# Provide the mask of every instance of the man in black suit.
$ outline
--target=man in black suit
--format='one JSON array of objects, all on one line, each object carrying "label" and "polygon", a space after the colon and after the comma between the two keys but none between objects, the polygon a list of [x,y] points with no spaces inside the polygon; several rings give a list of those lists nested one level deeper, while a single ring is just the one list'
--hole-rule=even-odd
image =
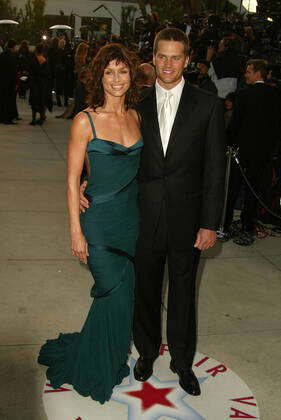
[{"label": "man in black suit", "polygon": [[200,395],[200,386],[192,370],[193,360],[196,348],[196,329],[195,302],[196,274],[201,251],[214,245],[221,213],[224,190],[224,120],[221,101],[213,95],[188,85],[184,80],[182,75],[188,61],[188,39],[182,31],[172,28],[161,30],[157,35],[154,44],[154,63],[156,67],[157,78],[156,85],[151,88],[140,105],[141,127],[144,143],[139,172],[139,195],[141,218],[140,234],[137,247],[136,268],[134,343],[140,355],[134,369],[135,378],[140,381],[148,380],[153,371],[153,363],[158,356],[161,342],[161,304],[164,267],[167,258],[169,274],[169,286],[167,332],[169,349],[171,356],[171,369],[179,375],[181,387],[192,395]]},{"label": "man in black suit", "polygon": [[[280,99],[277,91],[264,83],[267,73],[267,62],[263,60],[249,60],[247,64],[245,75],[248,87],[239,92],[230,123],[228,127],[228,140],[229,144],[239,147],[239,153],[242,166],[253,188],[260,195],[260,188],[264,172],[266,168],[271,160],[281,134],[280,121]],[[248,245],[252,243],[254,239],[255,227],[257,220],[258,203],[256,199],[247,187],[244,202],[244,208],[241,214],[241,218],[243,235],[233,240],[242,245]],[[234,167],[230,181],[230,185],[225,227],[225,231],[229,230],[233,217],[233,208],[243,180],[237,168],[238,167]]]},{"label": "man in black suit", "polygon": [[[184,81],[183,73],[188,61],[188,40],[185,33],[178,29],[168,27],[157,34],[154,44],[154,63],[156,67],[157,78],[156,85],[149,89],[139,108],[141,116],[141,127],[144,143],[139,172],[139,196],[141,223],[136,255],[136,272],[134,342],[140,356],[134,368],[135,379],[145,381],[153,374],[153,363],[158,356],[161,342],[161,304],[164,267],[167,258],[169,273],[168,323],[167,331],[169,348],[172,357],[171,369],[179,375],[180,384],[185,391],[192,395],[200,395],[200,386],[192,370],[193,360],[196,348],[196,333],[195,300],[196,274],[201,250],[205,250],[214,245],[216,241],[216,232],[220,221],[224,192],[224,155],[224,119],[221,101],[214,95],[189,85]],[[81,207],[88,207],[83,195],[80,200]]]}]

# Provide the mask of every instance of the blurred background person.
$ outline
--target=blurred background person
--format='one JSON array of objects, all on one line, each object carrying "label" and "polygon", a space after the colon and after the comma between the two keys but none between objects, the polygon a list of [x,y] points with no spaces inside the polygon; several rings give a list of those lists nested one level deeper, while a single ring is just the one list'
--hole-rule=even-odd
[{"label": "blurred background person", "polygon": [[255,55],[260,52],[261,42],[261,40],[258,35],[253,29],[251,26],[245,26],[244,29],[244,33],[241,51],[243,55],[250,57],[254,56]]},{"label": "blurred background person", "polygon": [[214,82],[211,79],[208,73],[208,72],[210,68],[210,62],[206,60],[198,60],[197,66],[199,71],[198,80],[198,87],[204,90],[208,91],[217,95],[218,91],[216,86]]},{"label": "blurred background person", "polygon": [[31,53],[29,49],[29,44],[27,40],[22,40],[19,46],[17,57],[17,67],[18,72],[19,84],[18,91],[19,97],[25,99],[26,97],[26,93],[28,89],[28,78],[30,66],[31,57]]},{"label": "blurred background person", "polygon": [[225,110],[224,114],[225,118],[225,122],[226,128],[227,128],[230,122],[233,112],[235,104],[236,94],[236,92],[230,92],[226,97],[224,101],[224,110]]},{"label": "blurred background person", "polygon": [[87,107],[86,100],[86,93],[87,95],[86,88],[87,82],[89,79],[89,69],[87,68],[83,68],[79,73],[79,74],[75,90],[74,105],[73,116],[75,116],[76,115]]},{"label": "blurred background person", "polygon": [[223,99],[226,97],[228,93],[233,92],[237,90],[237,81],[241,74],[242,64],[241,60],[237,53],[235,49],[236,45],[232,39],[224,38],[220,42],[217,51],[216,51],[215,47],[208,47],[207,54],[207,61],[210,61],[210,68],[208,72],[209,75],[216,86],[218,91],[218,96]]},{"label": "blurred background person", "polygon": [[50,71],[50,78],[52,91],[55,91],[56,70],[56,64],[58,51],[58,47],[59,39],[55,37],[51,39],[51,42],[47,52],[47,57],[49,65]]},{"label": "blurred background person", "polygon": [[[51,83],[51,78],[50,69],[47,60],[44,55],[44,47],[41,43],[36,46],[33,56],[31,60],[30,69],[30,80],[29,78],[30,92],[29,101],[32,111],[32,120],[29,125],[35,125],[37,124],[42,125],[46,118],[46,108],[48,108],[51,112],[52,108]],[[36,120],[36,115],[38,112],[40,116],[39,120]]]},{"label": "blurred background person", "polygon": [[76,49],[74,59],[74,72],[77,80],[78,80],[81,70],[88,66],[89,64],[89,59],[88,55],[89,49],[89,44],[85,42],[80,42],[82,43],[79,43]]},{"label": "blurred background person", "polygon": [[139,82],[143,90],[145,90],[150,87],[154,85],[156,78],[156,74],[154,66],[149,63],[142,63],[141,65],[140,63],[138,70],[138,74]]},{"label": "blurred background person", "polygon": [[0,55],[3,51],[4,53],[4,40],[2,39],[0,39]]},{"label": "blurred background person", "polygon": [[[256,193],[263,198],[263,192],[271,187],[271,178],[265,186],[264,176],[271,162],[279,140],[281,131],[280,116],[281,101],[277,91],[273,88],[265,84],[267,73],[267,62],[263,60],[248,60],[245,76],[248,86],[237,94],[236,102],[228,128],[228,143],[233,146],[238,147],[241,165],[251,185]],[[239,192],[243,183],[243,179],[236,165],[233,169],[230,182],[225,227],[225,231],[234,237],[234,242],[240,245],[251,245],[256,237],[262,237],[263,233],[259,230],[258,219],[258,201],[246,185],[245,190],[244,205],[241,215],[241,220],[232,227],[234,206]]]},{"label": "blurred background person", "polygon": [[58,107],[62,106],[62,96],[64,101],[64,106],[66,107],[68,106],[69,90],[70,92],[69,85],[69,75],[68,71],[70,66],[68,52],[66,48],[66,42],[64,39],[60,39],[58,43],[58,48],[55,59],[55,82],[56,102]]},{"label": "blurred background person", "polygon": [[[74,69],[69,69],[70,72],[73,72],[74,80],[73,79],[74,88],[73,86],[74,94],[74,99],[73,101],[62,114],[56,116],[56,118],[65,118],[72,119],[76,114],[76,110],[80,108],[81,103],[85,102],[82,100],[84,89],[84,83],[81,82],[80,75],[81,71],[85,70],[89,65],[90,61],[89,56],[89,44],[85,42],[80,42],[77,47],[74,56],[74,60],[73,65]],[[79,100],[79,103],[76,107],[75,100]],[[76,91],[79,84],[79,92]],[[83,76],[85,78],[85,72]]]}]

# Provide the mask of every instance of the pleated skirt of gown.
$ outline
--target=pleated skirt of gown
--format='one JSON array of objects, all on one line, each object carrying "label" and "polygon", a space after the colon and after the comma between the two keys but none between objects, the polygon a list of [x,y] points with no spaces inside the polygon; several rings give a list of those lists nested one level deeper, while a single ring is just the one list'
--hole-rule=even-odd
[{"label": "pleated skirt of gown", "polygon": [[39,363],[48,366],[47,377],[54,388],[58,388],[65,383],[71,384],[76,391],[83,396],[89,396],[93,399],[102,403],[109,400],[112,394],[113,387],[121,383],[124,377],[129,376],[129,368],[127,364],[132,329],[134,281],[134,269],[133,264],[127,257],[103,250],[98,250],[90,246],[88,263],[91,271],[95,278],[95,285],[92,290],[92,295],[103,296],[103,293],[114,289],[111,294],[97,298],[93,302],[82,330],[80,333],[62,334],[56,339],[48,340],[41,348],[38,360]]}]

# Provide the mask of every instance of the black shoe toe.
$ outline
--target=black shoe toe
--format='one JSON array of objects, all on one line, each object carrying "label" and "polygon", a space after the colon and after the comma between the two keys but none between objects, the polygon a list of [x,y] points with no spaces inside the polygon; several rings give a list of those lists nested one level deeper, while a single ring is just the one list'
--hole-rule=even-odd
[{"label": "black shoe toe", "polygon": [[197,396],[201,395],[201,391],[199,383],[192,369],[185,370],[177,369],[171,362],[170,367],[170,368],[173,372],[178,374],[179,378],[179,384],[184,391],[193,396]]},{"label": "black shoe toe", "polygon": [[146,382],[149,378],[153,373],[153,364],[155,359],[151,359],[145,358],[140,357],[137,361],[134,368],[134,376],[137,381]]}]

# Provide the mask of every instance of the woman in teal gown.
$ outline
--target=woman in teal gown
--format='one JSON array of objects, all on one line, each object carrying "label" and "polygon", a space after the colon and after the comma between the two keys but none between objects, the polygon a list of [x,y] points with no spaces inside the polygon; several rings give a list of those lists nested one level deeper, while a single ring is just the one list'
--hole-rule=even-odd
[{"label": "woman in teal gown", "polygon": [[[101,49],[93,62],[89,87],[89,108],[77,115],[72,124],[68,150],[68,199],[72,252],[82,262],[87,262],[94,280],[91,295],[94,299],[84,325],[80,333],[60,334],[57,339],[49,340],[41,348],[38,360],[40,364],[48,366],[47,377],[55,389],[65,383],[72,384],[77,392],[102,403],[110,399],[114,386],[120,383],[129,373],[127,362],[131,338],[133,310],[134,280],[134,268],[133,264],[139,221],[137,198],[137,174],[142,143],[139,126],[139,118],[134,108],[138,99],[136,77],[136,60],[128,50],[118,44],[109,44]],[[89,174],[85,193],[90,203],[89,208],[79,216],[79,183],[85,155]]]}]

